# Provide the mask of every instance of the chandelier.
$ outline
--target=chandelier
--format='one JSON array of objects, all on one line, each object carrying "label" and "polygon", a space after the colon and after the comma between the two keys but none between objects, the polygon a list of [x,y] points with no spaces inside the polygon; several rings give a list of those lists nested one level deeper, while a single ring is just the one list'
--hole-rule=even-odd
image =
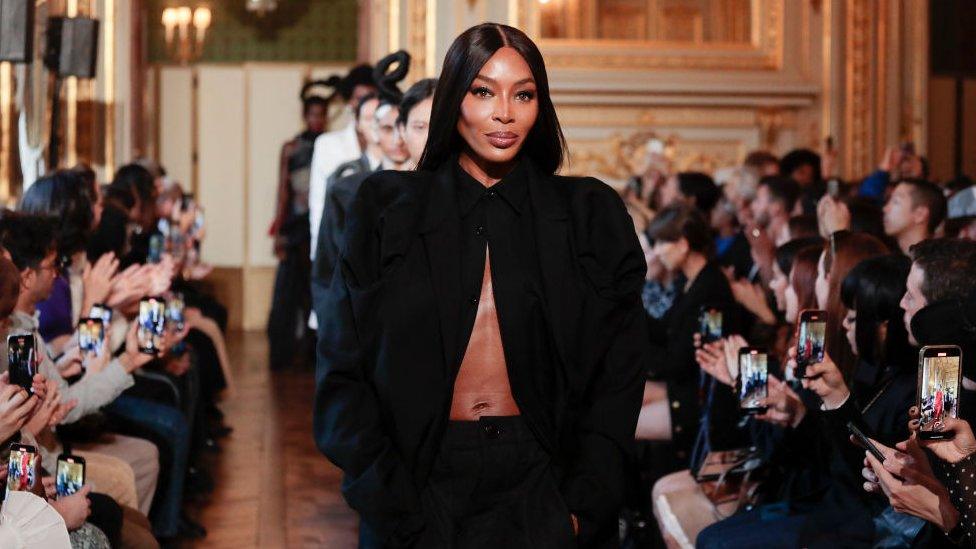
[{"label": "chandelier", "polygon": [[202,55],[206,32],[211,23],[212,17],[211,10],[207,7],[198,7],[194,10],[188,6],[181,6],[177,7],[168,7],[163,10],[161,22],[165,30],[165,40],[168,52],[172,58],[182,64],[186,64],[197,59]]},{"label": "chandelier", "polygon": [[246,7],[248,11],[257,13],[257,15],[262,16],[276,9],[278,2],[277,0],[245,0]]}]

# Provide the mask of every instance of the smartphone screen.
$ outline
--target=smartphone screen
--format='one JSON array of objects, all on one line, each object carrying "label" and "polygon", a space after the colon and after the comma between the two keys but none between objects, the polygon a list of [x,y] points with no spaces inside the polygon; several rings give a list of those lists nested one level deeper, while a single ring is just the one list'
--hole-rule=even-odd
[{"label": "smartphone screen", "polygon": [[148,263],[158,263],[161,261],[162,257],[164,241],[163,236],[159,234],[154,234],[150,237],[149,248],[147,259]]},{"label": "smartphone screen", "polygon": [[110,325],[112,320],[113,312],[111,308],[104,304],[94,304],[89,313],[89,317],[101,319],[104,326],[106,327]]},{"label": "smartphone screen", "polygon": [[722,338],[723,334],[723,312],[720,308],[705,306],[701,309],[699,316],[699,331],[702,343],[708,343],[716,341]]},{"label": "smartphone screen", "polygon": [[840,180],[834,178],[827,181],[827,192],[830,197],[836,200],[840,197]]},{"label": "smartphone screen", "polygon": [[961,373],[961,349],[956,346],[926,346],[920,352],[918,403],[920,414],[919,437],[929,439],[949,438],[951,434],[941,432],[945,418],[958,418],[958,413]]},{"label": "smartphone screen", "polygon": [[817,310],[806,310],[800,313],[797,338],[797,370],[794,375],[798,379],[805,377],[806,366],[821,362],[824,357],[824,352],[827,316],[825,311]]},{"label": "smartphone screen", "polygon": [[764,350],[752,347],[747,347],[739,350],[739,379],[738,383],[740,407],[745,411],[754,412],[764,410],[760,403],[767,395],[768,355]]},{"label": "smartphone screen", "polygon": [[140,351],[149,354],[156,354],[159,350],[160,339],[163,334],[165,319],[165,303],[161,298],[151,297],[140,300],[137,333]]},{"label": "smartphone screen", "polygon": [[36,477],[37,452],[35,446],[13,443],[10,448],[11,449],[8,461],[7,491],[29,491],[34,485]]},{"label": "smartphone screen", "polygon": [[105,335],[103,321],[99,318],[82,318],[79,322],[78,333],[79,331],[79,346],[85,358],[97,356],[101,353]]},{"label": "smartphone screen", "polygon": [[8,353],[8,369],[10,382],[25,389],[29,394],[33,394],[32,388],[33,378],[36,373],[35,338],[33,334],[26,333],[9,335],[7,339]]},{"label": "smartphone screen", "polygon": [[166,307],[166,321],[172,323],[176,331],[180,331],[183,330],[185,323],[185,318],[184,314],[185,306],[184,300],[182,294],[175,294],[167,300]]},{"label": "smartphone screen", "polygon": [[56,481],[56,492],[59,497],[69,496],[74,494],[81,489],[85,482],[85,460],[79,457],[70,455],[60,455],[57,462]]}]

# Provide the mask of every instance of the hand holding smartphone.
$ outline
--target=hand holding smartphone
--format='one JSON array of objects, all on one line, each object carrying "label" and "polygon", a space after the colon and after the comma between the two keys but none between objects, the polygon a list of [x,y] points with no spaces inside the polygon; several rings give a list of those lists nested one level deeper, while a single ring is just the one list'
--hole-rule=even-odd
[{"label": "hand holding smartphone", "polygon": [[848,430],[858,443],[861,446],[874,456],[879,462],[883,463],[885,460],[885,456],[854,423],[849,421],[847,425]]},{"label": "hand holding smartphone", "polygon": [[962,352],[960,347],[952,345],[923,346],[919,354],[918,395],[917,404],[920,416],[917,435],[920,439],[929,440],[951,439],[955,434],[950,431],[944,431],[944,419],[958,417],[960,388],[961,384],[961,369]]},{"label": "hand holding smartphone", "polygon": [[797,331],[797,353],[795,378],[801,379],[806,377],[806,367],[823,361],[824,357],[827,315],[826,311],[820,310],[804,310],[799,315]]}]

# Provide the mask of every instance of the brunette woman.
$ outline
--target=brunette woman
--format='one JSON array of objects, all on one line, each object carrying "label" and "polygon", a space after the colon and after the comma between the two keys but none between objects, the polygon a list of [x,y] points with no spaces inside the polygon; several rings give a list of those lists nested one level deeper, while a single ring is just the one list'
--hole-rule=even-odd
[{"label": "brunette woman", "polygon": [[360,546],[367,547],[616,547],[618,543],[618,516],[647,363],[646,333],[640,295],[646,267],[633,225],[618,194],[596,179],[556,176],[565,148],[540,51],[523,32],[505,25],[486,23],[467,30],[449,47],[435,93],[427,145],[416,172],[377,172],[363,183],[351,209],[320,332],[314,426],[318,447],[344,471],[343,494],[360,516]]}]

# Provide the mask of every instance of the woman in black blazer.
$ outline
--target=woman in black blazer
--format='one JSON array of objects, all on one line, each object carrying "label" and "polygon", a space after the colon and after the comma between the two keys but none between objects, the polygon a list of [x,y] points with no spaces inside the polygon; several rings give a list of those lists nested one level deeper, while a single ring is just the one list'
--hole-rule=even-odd
[{"label": "woman in black blazer", "polygon": [[[733,298],[728,281],[718,264],[712,258],[713,234],[704,216],[692,206],[676,202],[660,211],[649,226],[648,233],[654,241],[654,251],[665,266],[679,276],[679,294],[671,308],[660,321],[652,320],[650,334],[653,347],[650,373],[636,434],[641,440],[672,440],[677,460],[687,463],[698,432],[702,401],[710,383],[710,376],[703,376],[695,358],[694,336],[699,330],[699,314],[703,306],[716,306],[723,309],[723,327],[727,333],[734,333],[731,327]],[[733,425],[737,414],[735,402],[726,391],[716,391],[713,407],[728,413],[712,414],[713,421]],[[729,432],[714,426],[712,430],[722,435]]]},{"label": "woman in black blazer", "polygon": [[[640,297],[646,266],[632,223],[618,194],[596,179],[554,176],[563,158],[564,142],[550,97],[544,64],[538,49],[521,31],[504,25],[482,24],[463,33],[449,49],[435,95],[427,147],[417,172],[378,172],[364,181],[351,209],[337,267],[328,289],[320,332],[314,426],[318,448],[344,471],[343,497],[360,515],[360,544],[369,547],[617,547],[619,512],[647,362],[646,327]],[[490,388],[479,395],[475,380]]]}]

